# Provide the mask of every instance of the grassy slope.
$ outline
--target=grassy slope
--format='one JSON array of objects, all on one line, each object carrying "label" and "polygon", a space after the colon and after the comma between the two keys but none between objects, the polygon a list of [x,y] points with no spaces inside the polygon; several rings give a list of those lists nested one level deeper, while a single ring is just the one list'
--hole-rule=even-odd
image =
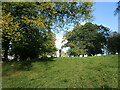
[{"label": "grassy slope", "polygon": [[[104,56],[86,57],[82,57],[84,58],[78,57],[70,57],[72,58],[67,57],[55,58],[54,61],[39,62],[27,63],[25,62],[21,64],[20,62],[3,63],[3,88],[19,88],[17,87],[24,88],[99,88],[103,87],[108,88],[117,88],[118,84],[118,55],[111,55],[109,56]],[[29,67],[29,71],[28,69]]]}]

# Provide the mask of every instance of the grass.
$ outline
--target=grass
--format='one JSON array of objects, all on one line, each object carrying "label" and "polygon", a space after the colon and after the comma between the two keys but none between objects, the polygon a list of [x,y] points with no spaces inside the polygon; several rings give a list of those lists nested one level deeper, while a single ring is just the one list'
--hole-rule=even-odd
[{"label": "grass", "polygon": [[33,62],[4,62],[2,68],[3,72],[2,81],[2,87],[5,88],[117,88],[118,86],[118,55],[105,55],[107,56],[103,56],[85,57],[66,57],[54,58],[53,60],[49,60],[40,62],[39,61]]}]

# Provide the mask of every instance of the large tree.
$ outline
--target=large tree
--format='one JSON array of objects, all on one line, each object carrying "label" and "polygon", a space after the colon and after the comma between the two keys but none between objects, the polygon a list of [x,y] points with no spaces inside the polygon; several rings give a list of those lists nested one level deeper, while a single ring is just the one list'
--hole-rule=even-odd
[{"label": "large tree", "polygon": [[112,32],[110,36],[109,38],[108,36],[108,41],[107,45],[108,53],[111,54],[116,54],[116,53],[120,54],[120,42],[119,44],[120,38],[120,33],[114,32]]},{"label": "large tree", "polygon": [[64,35],[64,39],[68,41],[67,42],[64,46],[63,44],[63,47],[70,47],[69,51],[68,49],[68,54],[70,54],[76,56],[87,54],[89,56],[97,54],[101,54],[103,53],[102,48],[103,50],[105,46],[107,41],[106,42],[106,37],[107,39],[109,29],[108,28],[101,25],[98,25],[90,23],[86,23],[85,25],[79,25],[75,26],[75,28],[71,31],[67,33]]},{"label": "large tree", "polygon": [[[37,5],[37,3],[20,3],[22,2],[17,3],[11,2],[12,3],[5,2],[7,3],[3,3],[3,47],[5,54],[4,52],[4,57],[6,60],[8,56],[9,46],[10,48],[10,43],[12,43],[12,47],[11,47],[15,54],[18,54],[17,52],[19,51],[19,55],[22,55],[24,54],[24,56],[21,56],[26,58],[30,56],[33,57],[30,53],[28,54],[22,53],[26,50],[37,53],[38,53],[39,48],[43,42],[40,42],[38,38],[41,38],[38,36],[43,34],[41,33],[45,33],[49,30],[50,30],[49,22],[51,22],[51,21],[46,19],[48,18],[42,15],[41,15],[38,9],[40,9],[42,11],[47,10],[45,9],[49,8],[53,9],[53,11],[46,11],[47,13],[51,12],[53,13],[54,9],[52,7],[53,4],[49,3],[45,3],[44,5],[48,6],[43,8],[42,7],[41,5]],[[38,45],[37,47],[34,47],[34,49],[30,48],[32,46],[31,42],[33,42],[35,46]],[[13,46],[15,46],[14,48],[18,48],[13,50]],[[6,18],[7,13],[9,16]],[[16,44],[16,42],[18,43],[20,44]],[[27,46],[24,44],[28,44]],[[38,39],[37,41],[35,40]],[[29,50],[28,49],[29,46]],[[33,54],[32,52],[31,54]],[[35,53],[34,55],[36,55]],[[46,29],[48,30],[45,30]],[[21,51],[21,54],[20,53]]]},{"label": "large tree", "polygon": [[2,20],[2,26],[3,24],[2,28],[3,32],[2,30],[2,48],[4,51],[4,57],[7,61],[9,47],[10,46],[10,42],[13,40],[11,39],[19,36],[19,33],[17,31],[18,23],[14,22],[13,21],[13,16],[12,18],[11,13],[5,13],[7,14],[3,13],[4,16],[2,18],[3,22]]},{"label": "large tree", "polygon": [[[93,3],[89,2],[65,2],[67,3],[59,2],[26,2],[28,3],[20,2],[3,2],[2,5],[3,5],[2,9],[3,13],[3,36],[3,41],[2,39],[4,50],[4,58],[7,59],[8,55],[9,47],[11,46],[12,49],[10,50],[14,50],[14,53],[18,54],[15,48],[19,47],[22,48],[18,50],[24,50],[28,48],[30,49],[32,45],[31,42],[31,41],[35,42],[33,43],[40,42],[35,45],[34,50],[32,51],[37,53],[37,48],[45,47],[44,48],[43,50],[40,50],[39,54],[44,51],[44,53],[50,52],[52,50],[47,50],[48,45],[45,45],[46,42],[50,42],[47,38],[45,42],[42,42],[46,36],[48,32],[51,32],[51,28],[53,30],[57,30],[63,27],[64,27],[64,25],[76,23],[82,20],[87,20],[91,18],[92,18],[91,11],[92,13],[92,7]],[[38,38],[39,36],[43,36],[41,38],[37,40],[37,39],[34,40],[34,38]],[[28,45],[28,47],[24,45],[27,43]],[[51,39],[53,40],[49,39],[54,42],[55,40],[53,39]],[[55,36],[53,35],[51,35],[53,36],[48,38],[51,38]],[[11,22],[7,24],[5,22]],[[56,45],[52,45],[54,49],[54,47]],[[6,19],[6,15],[8,15],[8,16]],[[26,53],[26,58],[28,57]],[[10,45],[10,43],[12,44],[14,45]],[[15,43],[20,43],[18,44]],[[31,50],[30,52],[32,52]],[[22,55],[21,53],[20,55]]]},{"label": "large tree", "polygon": [[117,2],[117,7],[115,11],[115,15],[120,12],[120,1]]}]

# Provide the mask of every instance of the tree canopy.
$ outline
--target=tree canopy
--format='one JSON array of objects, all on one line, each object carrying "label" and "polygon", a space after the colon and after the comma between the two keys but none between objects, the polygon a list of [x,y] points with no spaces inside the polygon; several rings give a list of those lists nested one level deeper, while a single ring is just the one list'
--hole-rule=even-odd
[{"label": "tree canopy", "polygon": [[103,50],[107,42],[107,38],[109,34],[108,35],[109,31],[109,28],[105,27],[105,26],[93,24],[88,22],[89,23],[87,23],[84,25],[79,25],[75,26],[73,30],[68,32],[64,35],[64,41],[67,40],[67,42],[64,46],[63,44],[63,47],[70,47],[69,51],[68,49],[68,54],[71,55],[77,56],[81,55],[85,55],[86,54],[90,56],[93,55],[98,54],[102,54],[103,52]]},{"label": "tree canopy", "polygon": [[119,11],[120,13],[120,1],[117,2],[117,7],[115,11],[115,16]]},{"label": "tree canopy", "polygon": [[11,54],[18,58],[18,55],[21,59],[34,58],[41,56],[39,57],[46,55],[51,55],[55,54],[56,49],[55,44],[55,34],[51,31],[53,30],[54,31],[62,29],[66,25],[73,24],[77,23],[82,20],[89,20],[93,17],[91,13],[94,10],[92,9],[93,3],[91,2],[26,2],[3,2],[2,5],[2,9],[3,17],[2,22],[3,29],[2,27],[3,32],[2,39],[4,55],[4,57],[7,61],[8,54],[12,53]]},{"label": "tree canopy", "polygon": [[120,38],[120,33],[115,32],[111,32],[113,33],[109,33],[111,34],[109,38],[108,39],[107,47],[109,55],[110,54],[114,54],[118,53],[119,55],[120,51],[120,42],[119,44]]}]

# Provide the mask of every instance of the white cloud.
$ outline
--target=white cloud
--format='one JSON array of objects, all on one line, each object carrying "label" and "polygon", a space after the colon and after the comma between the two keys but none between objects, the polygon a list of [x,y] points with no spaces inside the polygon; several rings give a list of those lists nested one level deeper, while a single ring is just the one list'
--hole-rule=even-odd
[{"label": "white cloud", "polygon": [[56,39],[55,43],[57,48],[60,49],[61,49],[62,43],[62,39],[63,41],[62,37],[64,36],[56,36],[57,41]]},{"label": "white cloud", "polygon": [[62,39],[63,41],[62,36],[56,36],[56,39],[55,44],[58,50],[56,53],[57,55],[58,58],[59,56],[59,49],[61,49],[62,43]]},{"label": "white cloud", "polygon": [[79,24],[83,25],[87,22],[82,22]]},{"label": "white cloud", "polygon": [[[65,44],[67,42],[63,42],[62,44],[63,36],[56,36],[57,41],[56,39],[55,43],[58,50],[56,54],[57,54],[57,58],[59,55],[59,49],[61,49],[61,46]],[[67,52],[68,48],[63,48],[62,51]]]}]

